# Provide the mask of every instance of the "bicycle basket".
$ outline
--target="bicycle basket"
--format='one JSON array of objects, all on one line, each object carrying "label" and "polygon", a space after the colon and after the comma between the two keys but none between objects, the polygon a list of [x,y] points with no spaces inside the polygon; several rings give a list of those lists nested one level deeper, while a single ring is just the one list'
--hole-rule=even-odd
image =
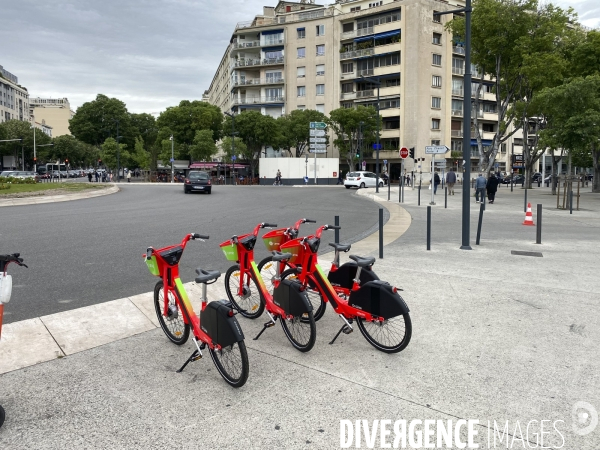
[{"label": "bicycle basket", "polygon": [[262,238],[266,248],[269,252],[274,251],[279,251],[281,245],[286,239],[286,233],[285,235],[286,228],[282,228],[280,229],[272,230],[265,234]]},{"label": "bicycle basket", "polygon": [[301,242],[302,237],[298,239],[294,239],[289,241],[285,243],[280,246],[280,251],[287,253],[292,253],[292,258],[289,259],[288,262],[294,264],[301,264],[303,260],[304,254],[304,248]]},{"label": "bicycle basket", "polygon": [[153,254],[150,259],[146,258],[145,262],[151,274],[155,276],[160,276],[160,272],[159,270],[157,261],[155,256]]},{"label": "bicycle basket", "polygon": [[183,252],[183,246],[175,246],[167,250],[160,251],[158,254],[163,258],[168,265],[172,266],[178,264]]},{"label": "bicycle basket", "polygon": [[222,250],[224,253],[227,260],[235,262],[239,260],[238,254],[238,250],[237,245],[232,243],[231,240],[227,240],[219,245]]}]

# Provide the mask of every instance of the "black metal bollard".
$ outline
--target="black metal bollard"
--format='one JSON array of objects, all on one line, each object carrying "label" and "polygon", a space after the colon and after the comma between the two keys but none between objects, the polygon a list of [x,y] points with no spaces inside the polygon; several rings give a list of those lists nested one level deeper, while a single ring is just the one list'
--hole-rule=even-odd
[{"label": "black metal bollard", "polygon": [[571,190],[569,194],[569,200],[570,214],[572,214],[573,210],[573,190]]},{"label": "black metal bollard", "polygon": [[541,187],[541,178],[538,178],[538,188]]},{"label": "black metal bollard", "polygon": [[401,175],[399,182],[399,193],[398,202],[401,203],[402,203],[402,193],[404,181],[404,177],[402,176]]},{"label": "black metal bollard", "polygon": [[379,258],[383,260],[383,208],[379,208]]},{"label": "black metal bollard", "polygon": [[480,206],[479,218],[478,222],[478,226],[476,240],[476,245],[480,245],[481,230],[482,226],[483,213],[485,209],[485,205],[482,203]]},{"label": "black metal bollard", "polygon": [[[335,229],[334,232],[334,237],[335,243],[339,243],[339,229]],[[339,226],[339,217],[337,214],[334,219],[334,224],[335,226]]]},{"label": "black metal bollard", "polygon": [[524,212],[527,212],[527,188],[525,189],[524,198]]},{"label": "black metal bollard", "polygon": [[391,184],[391,180],[388,176],[388,201],[390,201],[390,194]]},{"label": "black metal bollard", "polygon": [[447,186],[443,189],[445,189],[445,210],[447,207],[447,201],[448,191]]},{"label": "black metal bollard", "polygon": [[418,189],[418,206],[420,206],[420,195],[421,187],[419,184]]},{"label": "black metal bollard", "polygon": [[427,206],[427,251],[431,250],[431,206]]},{"label": "black metal bollard", "polygon": [[536,244],[541,244],[542,226],[542,204],[537,204],[537,216],[536,237]]}]

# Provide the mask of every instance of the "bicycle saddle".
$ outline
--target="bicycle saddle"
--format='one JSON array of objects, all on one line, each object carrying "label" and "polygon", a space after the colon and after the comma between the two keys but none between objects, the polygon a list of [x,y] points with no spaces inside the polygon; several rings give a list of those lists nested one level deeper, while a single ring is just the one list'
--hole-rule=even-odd
[{"label": "bicycle saddle", "polygon": [[274,261],[283,261],[288,260],[292,258],[292,254],[290,253],[284,253],[276,251],[273,251],[272,254],[273,254],[272,259]]},{"label": "bicycle saddle", "polygon": [[354,255],[350,255],[349,258],[354,261],[356,262],[359,267],[369,267],[373,265],[375,261],[375,257],[365,258],[358,256]]},{"label": "bicycle saddle", "polygon": [[334,250],[347,252],[351,248],[351,244],[342,244],[334,243],[330,243],[328,244],[336,249]]},{"label": "bicycle saddle", "polygon": [[206,283],[215,280],[219,278],[221,274],[221,272],[217,270],[205,270],[200,267],[198,267],[197,269],[196,267],[196,272],[199,276],[195,278],[195,283]]}]

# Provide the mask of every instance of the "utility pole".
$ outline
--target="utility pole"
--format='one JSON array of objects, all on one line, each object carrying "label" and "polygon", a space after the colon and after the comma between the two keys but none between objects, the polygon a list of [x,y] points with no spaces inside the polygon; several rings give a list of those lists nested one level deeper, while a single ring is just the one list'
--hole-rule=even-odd
[{"label": "utility pole", "polygon": [[231,134],[232,142],[232,168],[231,175],[232,185],[236,184],[235,174],[234,176],[235,162],[236,157],[235,154],[235,135],[237,134],[235,131],[235,115],[232,110],[231,114],[228,112],[224,112],[224,114],[232,118],[232,130]]},{"label": "utility pole", "polygon": [[171,144],[171,148],[172,152],[171,157],[171,184],[175,183],[174,182],[174,140],[173,135],[170,136]]},{"label": "utility pole", "polygon": [[380,173],[379,162],[380,140],[380,90],[381,82],[378,76],[377,80],[376,78],[368,77],[361,76],[361,79],[365,80],[377,85],[377,99],[376,103],[377,121],[376,149],[376,193],[379,193],[379,179]]}]

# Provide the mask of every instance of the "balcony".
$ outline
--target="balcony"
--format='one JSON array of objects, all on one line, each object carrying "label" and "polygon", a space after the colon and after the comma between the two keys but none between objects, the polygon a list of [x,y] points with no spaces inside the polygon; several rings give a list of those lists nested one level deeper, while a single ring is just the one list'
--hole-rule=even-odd
[{"label": "balcony", "polygon": [[374,73],[374,69],[362,69],[357,71],[357,75],[360,77],[361,76],[372,76]]},{"label": "balcony", "polygon": [[452,89],[452,95],[454,96],[458,96],[463,97],[464,95],[464,90],[462,89]]},{"label": "balcony", "polygon": [[376,95],[375,90],[373,89],[369,89],[369,90],[358,91],[356,92],[356,96],[357,100],[359,98],[372,97]]},{"label": "balcony", "polygon": [[233,68],[242,67],[256,66],[269,65],[279,65],[284,64],[284,56],[279,58],[265,59],[245,59],[235,60],[231,67]]},{"label": "balcony", "polygon": [[316,18],[332,16],[333,14],[333,9],[321,9],[295,13],[283,15],[276,17],[257,16],[254,20],[239,22],[236,25],[236,29],[274,25],[288,23],[299,22],[316,19]]},{"label": "balcony", "polygon": [[340,60],[350,59],[355,58],[366,56],[370,56],[374,54],[376,49],[372,48],[367,49],[356,50],[345,52],[340,54]]},{"label": "balcony", "polygon": [[[463,136],[463,131],[461,130],[451,130],[451,137],[454,138],[462,138]],[[461,112],[461,117],[462,115],[462,110]]]},{"label": "balcony", "polygon": [[284,103],[284,95],[280,96],[269,96],[237,98],[232,99],[233,104],[246,105],[253,105],[253,104],[257,105],[261,104],[278,103]]},{"label": "balcony", "polygon": [[452,109],[451,111],[451,115],[453,116],[462,117],[463,115],[463,110],[461,109]]},{"label": "balcony", "polygon": [[348,92],[344,93],[341,93],[340,98],[342,100],[349,100],[357,98],[357,93],[355,92]]},{"label": "balcony", "polygon": [[452,67],[452,72],[453,74],[464,75],[465,71],[463,67]]},{"label": "balcony", "polygon": [[342,73],[340,77],[342,80],[349,79],[353,79],[357,77],[356,72],[350,72],[346,73]]},{"label": "balcony", "polygon": [[260,41],[244,41],[242,42],[234,42],[232,48],[235,49],[251,48],[256,47],[260,47],[261,45]]},{"label": "balcony", "polygon": [[352,38],[374,34],[374,27],[366,27],[368,28],[363,28],[359,30],[355,30],[347,32],[342,32],[341,35],[341,39],[352,39]]},{"label": "balcony", "polygon": [[260,85],[269,84],[284,84],[284,80],[283,76],[278,78],[253,78],[251,79],[247,78],[243,80],[234,80],[233,84],[236,86]]},{"label": "balcony", "polygon": [[465,48],[463,47],[454,46],[452,52],[453,50],[453,53],[461,55],[465,55]]},{"label": "balcony", "polygon": [[263,41],[261,44],[263,46],[272,46],[283,45],[284,43],[284,39],[282,38],[268,39],[266,38],[268,36],[265,36],[265,38]]}]

